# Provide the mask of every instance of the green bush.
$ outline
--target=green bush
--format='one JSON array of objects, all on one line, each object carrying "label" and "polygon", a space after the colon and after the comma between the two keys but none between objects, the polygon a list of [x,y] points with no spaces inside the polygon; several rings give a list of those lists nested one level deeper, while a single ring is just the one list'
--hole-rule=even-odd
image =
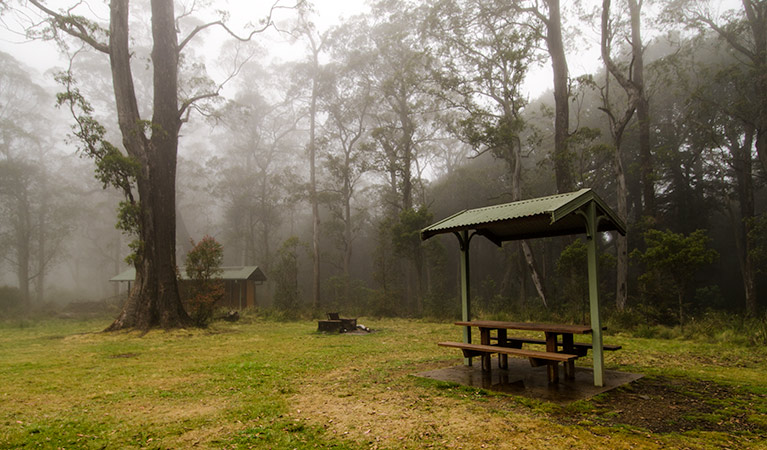
[{"label": "green bush", "polygon": [[361,280],[343,275],[330,277],[324,285],[322,311],[316,311],[321,315],[327,312],[340,312],[349,315],[368,315],[367,298],[368,294],[363,282]]},{"label": "green bush", "polygon": [[711,263],[718,257],[718,253],[709,247],[711,240],[706,234],[705,230],[697,230],[687,235],[673,232],[669,230],[663,231],[649,229],[643,235],[646,246],[646,251],[633,250],[631,256],[645,266],[645,272],[638,277],[639,286],[645,303],[660,305],[663,309],[670,308],[675,308],[679,325],[685,323],[685,311],[687,307],[688,291],[692,281],[701,268]]},{"label": "green bush", "polygon": [[433,295],[427,295],[424,300],[424,314],[426,317],[443,320],[454,320],[461,317],[461,299],[455,296],[437,295],[431,294]]},{"label": "green bush", "polygon": [[0,286],[0,315],[7,316],[17,312],[23,305],[23,299],[20,290],[16,287],[4,286]]},{"label": "green bush", "polygon": [[368,296],[369,314],[373,317],[379,318],[382,317],[401,317],[405,316],[405,312],[400,309],[401,297],[399,294],[393,291],[387,291],[379,289],[372,290],[368,290]]},{"label": "green bush", "polygon": [[196,325],[200,327],[207,327],[214,316],[215,304],[225,295],[225,286],[219,278],[222,271],[221,266],[223,258],[223,247],[213,238],[206,235],[200,242],[196,243],[192,240],[193,248],[187,253],[185,263],[185,271],[192,283],[189,303],[191,311],[190,316]]},{"label": "green bush", "polygon": [[298,256],[297,252],[300,242],[298,238],[294,236],[284,241],[277,253],[277,260],[275,266],[272,271],[272,276],[276,283],[274,298],[274,306],[285,313],[287,317],[297,317],[300,299],[299,295],[298,278]]}]

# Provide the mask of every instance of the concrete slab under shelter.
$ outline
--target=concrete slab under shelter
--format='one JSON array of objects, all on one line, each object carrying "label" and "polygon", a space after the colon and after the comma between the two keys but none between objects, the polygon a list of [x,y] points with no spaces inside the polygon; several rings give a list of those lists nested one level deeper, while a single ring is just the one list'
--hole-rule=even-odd
[{"label": "concrete slab under shelter", "polygon": [[593,372],[591,368],[575,366],[575,379],[567,379],[563,376],[564,372],[560,367],[560,381],[554,385],[548,383],[546,366],[532,367],[527,360],[509,358],[508,369],[499,369],[497,358],[492,358],[493,367],[489,373],[481,370],[478,360],[474,366],[459,365],[415,374],[415,376],[480,388],[560,404],[565,404],[589,398],[627,384],[642,377],[644,375],[610,370],[604,370],[604,386],[600,387],[593,386]]}]

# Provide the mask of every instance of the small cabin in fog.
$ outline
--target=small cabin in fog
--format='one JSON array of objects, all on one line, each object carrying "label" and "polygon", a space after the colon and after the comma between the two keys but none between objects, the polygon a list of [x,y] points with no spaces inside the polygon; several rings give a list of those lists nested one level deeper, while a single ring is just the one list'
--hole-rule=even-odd
[{"label": "small cabin in fog", "polygon": [[[264,273],[260,270],[258,266],[236,266],[234,267],[221,267],[222,272],[220,278],[224,281],[226,290],[225,297],[216,305],[218,306],[230,309],[239,310],[258,306],[256,289],[258,285],[262,285],[266,280]],[[130,291],[131,285],[135,280],[135,268],[131,267],[110,279],[111,282],[128,282],[128,291]],[[186,300],[189,280],[186,273],[182,272],[179,287],[182,300]]]}]

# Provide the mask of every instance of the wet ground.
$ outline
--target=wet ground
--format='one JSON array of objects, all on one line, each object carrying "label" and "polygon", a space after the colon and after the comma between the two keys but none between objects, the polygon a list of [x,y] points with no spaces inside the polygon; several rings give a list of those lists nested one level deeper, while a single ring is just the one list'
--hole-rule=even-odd
[{"label": "wet ground", "polygon": [[691,431],[707,431],[731,433],[748,433],[767,439],[767,420],[764,413],[767,409],[767,398],[765,394],[705,380],[661,376],[643,378],[591,400],[588,408],[581,408],[576,411],[565,408],[555,415],[555,420],[565,424],[621,426],[658,433],[677,433]]},{"label": "wet ground", "polygon": [[469,367],[461,365],[419,373],[416,376],[470,386],[563,404],[590,398],[596,395],[627,384],[642,377],[638,374],[606,370],[604,376],[604,387],[595,387],[593,383],[593,373],[590,368],[576,367],[574,379],[566,379],[561,366],[559,383],[549,384],[546,366],[532,367],[526,359],[508,359],[509,369],[498,369],[497,359],[493,357],[493,367],[489,374],[479,368],[479,360],[475,360],[475,365]]},{"label": "wet ground", "polygon": [[[475,366],[469,367],[461,365],[419,373],[416,376],[481,388],[554,403],[561,406],[551,411],[553,421],[565,424],[589,427],[600,426],[620,426],[644,432],[663,433],[676,433],[692,431],[705,431],[735,433],[744,436],[757,436],[761,439],[767,439],[767,394],[711,381],[680,377],[652,376],[609,370],[605,371],[604,387],[593,387],[593,373],[590,368],[576,367],[575,380],[566,380],[560,366],[560,381],[549,385],[545,366],[532,368],[527,360],[509,358],[509,370],[502,370],[497,367],[497,358],[490,373],[482,372],[477,361]],[[588,401],[580,406],[569,406],[578,399]]]}]

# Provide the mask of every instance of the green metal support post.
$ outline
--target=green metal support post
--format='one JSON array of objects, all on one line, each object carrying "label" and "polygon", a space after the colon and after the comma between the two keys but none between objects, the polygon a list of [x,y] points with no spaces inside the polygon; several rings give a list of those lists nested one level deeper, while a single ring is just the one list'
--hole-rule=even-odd
[{"label": "green metal support post", "polygon": [[597,261],[597,241],[598,219],[596,213],[596,206],[595,202],[590,202],[587,207],[586,217],[587,233],[588,284],[589,288],[590,314],[592,333],[593,375],[594,385],[598,387],[604,386],[604,370],[603,349],[602,330],[599,303],[598,283],[597,272],[598,268]]},{"label": "green metal support post", "polygon": [[[470,277],[470,266],[469,249],[470,239],[468,230],[462,230],[458,235],[461,253],[460,256],[461,290],[462,312],[462,321],[471,321]],[[471,327],[467,326],[463,330],[463,343],[471,343]],[[464,357],[464,366],[472,366],[472,357]]]}]

